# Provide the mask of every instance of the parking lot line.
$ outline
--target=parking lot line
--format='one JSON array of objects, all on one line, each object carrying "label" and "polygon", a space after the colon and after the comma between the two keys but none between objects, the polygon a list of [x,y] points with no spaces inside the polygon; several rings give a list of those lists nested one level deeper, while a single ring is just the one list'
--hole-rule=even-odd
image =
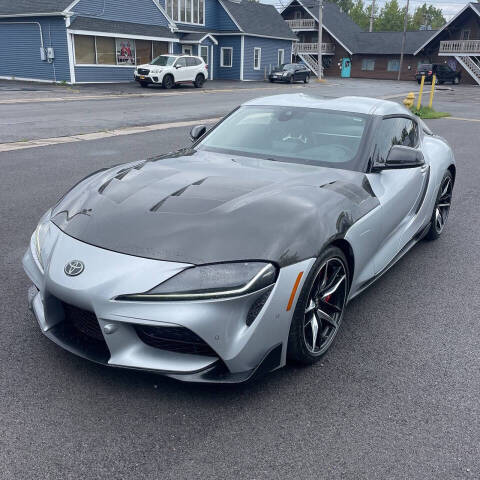
[{"label": "parking lot line", "polygon": [[[118,94],[96,95],[63,96],[59,97],[38,97],[28,98],[6,99],[0,99],[0,105],[5,104],[42,103],[55,102],[78,101],[103,100],[116,99],[134,98],[151,97],[155,96],[160,98],[165,97],[170,97],[183,95],[202,94],[209,94],[228,93],[246,91],[255,91],[259,90],[264,91],[274,90],[279,88],[278,83],[276,86],[272,86],[245,88],[215,89],[192,90],[190,91],[185,90],[174,92],[136,93]],[[299,89],[307,87],[303,84],[300,85],[290,85],[289,88]]]},{"label": "parking lot line", "polygon": [[56,137],[26,141],[7,143],[0,144],[0,152],[5,152],[25,149],[42,147],[75,142],[97,140],[117,136],[130,135],[175,128],[193,126],[199,124],[211,124],[220,120],[220,117],[216,118],[212,118],[168,123],[163,123],[144,126],[136,126],[83,134],[79,134],[70,136]]}]

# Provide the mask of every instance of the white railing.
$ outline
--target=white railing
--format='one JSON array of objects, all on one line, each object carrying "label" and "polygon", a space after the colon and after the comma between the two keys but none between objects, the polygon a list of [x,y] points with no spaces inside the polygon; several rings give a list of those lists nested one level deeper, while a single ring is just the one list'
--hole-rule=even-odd
[{"label": "white railing", "polygon": [[316,23],[314,19],[296,19],[292,20],[286,20],[287,23],[292,30],[312,30],[316,29]]},{"label": "white railing", "polygon": [[453,41],[441,41],[440,44],[439,53],[464,54],[472,53],[473,54],[480,54],[480,40],[455,40]]},{"label": "white railing", "polygon": [[[311,54],[318,54],[318,43],[294,43],[293,50],[294,54],[304,53]],[[322,54],[333,55],[335,50],[335,45],[332,43],[322,43]]]}]

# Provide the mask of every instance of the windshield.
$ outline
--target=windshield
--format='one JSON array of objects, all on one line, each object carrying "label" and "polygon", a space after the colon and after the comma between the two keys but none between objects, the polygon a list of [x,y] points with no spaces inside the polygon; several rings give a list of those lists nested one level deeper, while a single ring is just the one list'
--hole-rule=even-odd
[{"label": "windshield", "polygon": [[284,64],[277,68],[280,70],[293,70],[295,69],[295,65],[293,64]]},{"label": "windshield", "polygon": [[422,71],[425,70],[427,71],[432,70],[432,64],[420,64],[418,67],[419,72],[421,69]]},{"label": "windshield", "polygon": [[151,63],[152,65],[161,66],[172,66],[174,63],[177,57],[164,55],[163,55],[156,57]]},{"label": "windshield", "polygon": [[230,115],[200,142],[197,148],[224,153],[258,157],[273,160],[356,170],[361,170],[357,159],[361,144],[369,117],[365,115],[307,108],[269,106],[243,106]]}]

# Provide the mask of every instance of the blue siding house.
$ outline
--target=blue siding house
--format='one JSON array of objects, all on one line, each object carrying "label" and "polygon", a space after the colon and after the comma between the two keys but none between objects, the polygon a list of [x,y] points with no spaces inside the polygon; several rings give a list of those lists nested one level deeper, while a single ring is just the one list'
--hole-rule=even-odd
[{"label": "blue siding house", "polygon": [[210,79],[251,80],[263,80],[272,68],[291,59],[292,43],[297,38],[273,6],[245,0],[134,0],[24,0],[18,1],[0,0],[0,39],[3,55],[0,64],[0,78],[29,80],[50,82],[89,83],[132,81],[135,65],[149,62],[162,53],[201,55],[209,66]]}]

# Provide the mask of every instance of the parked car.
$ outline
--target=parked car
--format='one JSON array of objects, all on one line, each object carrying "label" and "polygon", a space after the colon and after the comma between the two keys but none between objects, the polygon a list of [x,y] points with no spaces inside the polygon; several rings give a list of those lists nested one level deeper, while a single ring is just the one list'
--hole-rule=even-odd
[{"label": "parked car", "polygon": [[164,88],[169,89],[178,84],[191,83],[197,88],[201,88],[208,77],[208,67],[202,58],[197,56],[177,55],[160,55],[149,64],[138,65],[134,73],[134,78],[142,87],[146,87],[151,84],[161,84]]},{"label": "parked car", "polygon": [[[347,303],[379,278],[422,238],[439,239],[448,220],[456,171],[454,156],[450,146],[401,104],[371,98],[349,97],[327,100],[294,93],[251,100],[236,109],[208,132],[205,124],[193,127],[190,134],[194,144],[177,152],[99,170],[76,185],[41,218],[22,261],[32,282],[28,299],[43,334],[68,351],[101,364],[154,371],[184,381],[237,383],[284,366],[287,360],[312,365],[330,348],[341,326]],[[374,295],[387,301],[392,292],[378,288]],[[350,322],[349,329],[362,328],[363,322]]]},{"label": "parked car", "polygon": [[293,83],[296,81],[304,81],[304,83],[308,83],[310,79],[310,71],[304,64],[296,63],[288,63],[280,66],[274,69],[269,76],[269,81],[271,82],[280,81],[284,82]]},{"label": "parked car", "polygon": [[418,83],[421,84],[421,78],[424,74],[425,78],[425,82],[432,82],[433,76],[435,74],[437,83],[442,84],[446,82],[452,82],[452,84],[456,84],[460,83],[461,76],[461,72],[456,71],[452,69],[446,64],[420,64],[417,70],[416,78]]}]

